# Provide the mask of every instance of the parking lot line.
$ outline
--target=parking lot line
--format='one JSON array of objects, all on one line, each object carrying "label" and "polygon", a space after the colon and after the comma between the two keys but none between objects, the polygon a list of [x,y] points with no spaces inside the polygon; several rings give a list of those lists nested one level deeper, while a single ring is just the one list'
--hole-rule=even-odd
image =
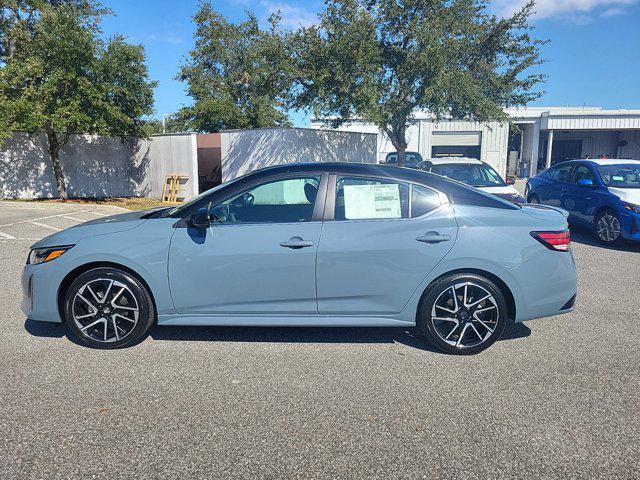
[{"label": "parking lot line", "polygon": [[53,226],[38,222],[32,221],[28,223],[30,223],[34,225],[49,229],[56,231],[62,231],[62,229]]},{"label": "parking lot line", "polygon": [[[62,215],[62,217],[67,219],[80,222],[84,222],[88,220],[85,220],[77,218],[67,215]],[[86,213],[92,213],[90,212],[83,212]]]},{"label": "parking lot line", "polygon": [[11,240],[13,240],[17,238],[13,236],[2,232],[0,232],[0,238]]}]

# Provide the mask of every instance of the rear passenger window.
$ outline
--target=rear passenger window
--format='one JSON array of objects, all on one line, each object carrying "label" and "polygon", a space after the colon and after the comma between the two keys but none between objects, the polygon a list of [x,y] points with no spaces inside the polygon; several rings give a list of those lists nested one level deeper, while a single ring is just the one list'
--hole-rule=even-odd
[{"label": "rear passenger window", "polygon": [[391,180],[375,179],[359,177],[339,177],[336,186],[336,193],[334,219],[339,220],[393,219],[398,218],[408,218],[409,204],[409,188],[408,184]]},{"label": "rear passenger window", "polygon": [[441,206],[441,201],[440,194],[426,187],[417,185],[413,185],[412,189],[411,212],[411,217],[413,218],[418,217]]}]

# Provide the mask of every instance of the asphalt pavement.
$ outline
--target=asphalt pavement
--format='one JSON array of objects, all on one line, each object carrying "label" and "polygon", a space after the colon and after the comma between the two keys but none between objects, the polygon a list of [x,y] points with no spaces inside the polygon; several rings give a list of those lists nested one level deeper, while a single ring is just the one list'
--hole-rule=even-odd
[{"label": "asphalt pavement", "polygon": [[20,272],[34,240],[81,221],[115,212],[105,207],[0,202],[0,479],[83,478],[437,478],[640,478],[640,245],[626,245],[612,250],[595,245],[588,231],[573,231],[573,248],[579,271],[579,295],[574,313],[520,324],[487,351],[472,357],[447,356],[436,351],[413,330],[395,329],[154,327],[149,338],[133,348],[113,352],[86,349],[68,340],[64,326],[28,321],[20,311]]}]

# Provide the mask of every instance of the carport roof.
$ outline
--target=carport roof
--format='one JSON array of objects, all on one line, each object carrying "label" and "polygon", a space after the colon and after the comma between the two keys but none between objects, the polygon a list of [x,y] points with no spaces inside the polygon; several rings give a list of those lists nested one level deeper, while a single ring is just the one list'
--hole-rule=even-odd
[{"label": "carport roof", "polygon": [[617,130],[640,129],[640,110],[619,109],[613,110],[606,110],[600,107],[527,107],[521,108],[506,109],[507,113],[515,123],[540,123],[541,130]]}]

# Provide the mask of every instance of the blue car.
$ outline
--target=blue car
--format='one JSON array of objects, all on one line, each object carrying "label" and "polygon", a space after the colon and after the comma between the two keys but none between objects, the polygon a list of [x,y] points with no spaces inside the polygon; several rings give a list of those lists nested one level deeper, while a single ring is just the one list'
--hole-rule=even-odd
[{"label": "blue car", "polygon": [[412,169],[366,164],[313,163],[279,166],[260,170],[208,191],[181,206],[150,211],[128,213],[87,222],[45,238],[33,246],[23,273],[23,312],[34,321],[64,322],[82,344],[97,348],[129,347],[142,339],[155,321],[159,325],[339,326],[417,327],[442,351],[458,354],[478,353],[497,340],[508,324],[572,311],[578,286],[566,218],[560,210],[541,206],[522,207],[440,176]]},{"label": "blue car", "polygon": [[623,239],[640,241],[640,161],[632,160],[607,160],[579,160],[565,161],[550,168],[529,179],[525,188],[525,195],[529,203],[550,205],[562,208],[569,212],[569,221],[591,228],[599,242],[606,245],[612,245]]}]

